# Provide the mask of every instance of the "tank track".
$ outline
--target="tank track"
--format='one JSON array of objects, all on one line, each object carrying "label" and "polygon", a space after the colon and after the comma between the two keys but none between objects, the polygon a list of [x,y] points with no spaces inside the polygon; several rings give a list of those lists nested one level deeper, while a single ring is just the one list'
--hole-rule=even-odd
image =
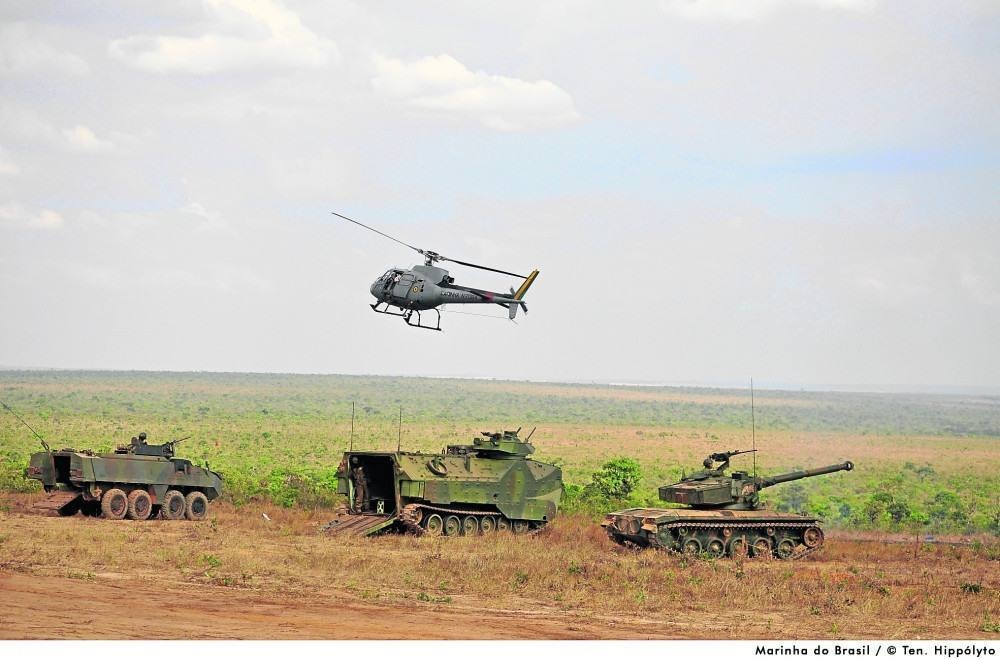
[{"label": "tank track", "polygon": [[[754,529],[783,528],[798,529],[802,534],[807,529],[816,525],[812,523],[807,524],[796,522],[776,522],[772,523],[764,522],[722,522],[718,523],[708,522],[687,522],[679,521],[666,524],[660,528],[689,528],[712,529]],[[826,541],[822,535],[820,541],[816,546],[810,548],[800,543],[795,552],[785,560],[799,560],[821,549]],[[683,554],[681,550],[670,547],[660,547],[672,553]]]},{"label": "tank track", "polygon": [[[407,531],[419,536],[426,534],[426,530],[420,525],[418,520],[422,519],[425,511],[429,511],[451,515],[464,516],[503,516],[502,513],[478,510],[458,510],[449,508],[432,506],[424,504],[407,504],[401,509],[398,519]],[[542,523],[537,527],[529,530],[524,536],[534,535],[540,532],[547,524]]]}]

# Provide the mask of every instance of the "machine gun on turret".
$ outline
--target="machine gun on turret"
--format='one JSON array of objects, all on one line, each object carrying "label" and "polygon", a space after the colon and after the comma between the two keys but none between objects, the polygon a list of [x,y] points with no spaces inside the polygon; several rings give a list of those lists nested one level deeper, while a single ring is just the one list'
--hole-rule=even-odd
[{"label": "machine gun on turret", "polygon": [[142,456],[149,456],[166,458],[170,458],[174,457],[176,444],[191,439],[191,435],[178,439],[168,441],[163,444],[148,444],[146,440],[147,436],[145,432],[140,432],[138,436],[132,438],[130,444],[117,446],[116,453],[125,453]]}]

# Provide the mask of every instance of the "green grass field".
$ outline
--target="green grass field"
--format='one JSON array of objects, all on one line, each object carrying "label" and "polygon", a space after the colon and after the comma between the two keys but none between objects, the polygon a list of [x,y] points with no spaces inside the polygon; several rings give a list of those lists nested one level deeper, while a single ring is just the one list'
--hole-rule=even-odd
[{"label": "green grass field", "polygon": [[[465,442],[481,430],[538,426],[533,438],[539,459],[561,464],[570,495],[566,505],[598,513],[605,502],[581,502],[574,494],[607,459],[624,455],[638,460],[643,477],[630,503],[655,504],[657,487],[697,467],[708,452],[750,447],[749,395],[739,390],[662,387],[620,387],[416,378],[183,373],[0,371],[0,396],[55,447],[109,449],[145,429],[153,442],[192,435],[178,453],[224,473],[228,498],[237,504],[263,497],[283,505],[320,506],[336,503],[334,472],[350,438],[351,401],[356,402],[354,448],[395,449],[400,406],[403,410],[402,449],[436,451],[446,444]],[[785,510],[814,512],[838,527],[937,532],[1000,532],[1000,397],[759,391],[756,397],[758,471],[767,473],[854,460],[857,470],[782,485],[766,492],[770,504]],[[28,455],[40,445],[11,414],[0,415],[0,490],[30,491],[38,485],[22,477]]]}]

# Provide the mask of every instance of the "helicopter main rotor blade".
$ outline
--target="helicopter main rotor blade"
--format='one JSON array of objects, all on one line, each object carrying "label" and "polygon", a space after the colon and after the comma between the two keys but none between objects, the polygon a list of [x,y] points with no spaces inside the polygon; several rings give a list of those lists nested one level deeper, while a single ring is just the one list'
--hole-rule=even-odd
[{"label": "helicopter main rotor blade", "polygon": [[484,266],[441,256],[440,260],[453,262],[465,266],[484,270],[512,276],[524,279],[527,279],[527,276]]},{"label": "helicopter main rotor blade", "polygon": [[336,212],[331,211],[331,213],[341,218],[367,229],[414,250],[421,254],[426,253],[423,249],[410,245],[396,238],[371,227],[348,217]]}]

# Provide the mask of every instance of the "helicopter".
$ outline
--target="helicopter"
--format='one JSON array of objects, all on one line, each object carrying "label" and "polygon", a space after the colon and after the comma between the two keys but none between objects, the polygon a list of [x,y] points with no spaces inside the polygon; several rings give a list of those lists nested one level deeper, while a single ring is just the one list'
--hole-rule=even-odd
[{"label": "helicopter", "polygon": [[[523,299],[526,293],[539,274],[537,269],[526,275],[522,275],[446,257],[434,251],[421,249],[339,213],[331,211],[336,216],[367,229],[416,251],[424,257],[424,265],[416,265],[409,269],[395,268],[388,270],[371,285],[370,290],[377,302],[369,306],[376,312],[401,317],[411,327],[441,331],[439,306],[445,304],[496,304],[508,309],[509,319],[513,321],[519,307],[527,314],[527,307]],[[439,260],[519,278],[524,280],[516,291],[511,286],[510,295],[458,285],[448,271],[435,265]],[[433,311],[437,315],[435,324],[423,324],[420,312]]]}]

